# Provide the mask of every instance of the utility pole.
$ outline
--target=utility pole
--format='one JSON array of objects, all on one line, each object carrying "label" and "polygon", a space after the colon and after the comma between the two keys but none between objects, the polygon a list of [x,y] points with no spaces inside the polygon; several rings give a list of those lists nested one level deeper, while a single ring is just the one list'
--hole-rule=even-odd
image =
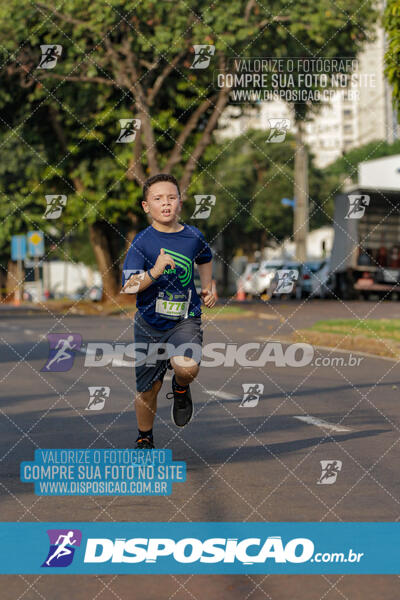
[{"label": "utility pole", "polygon": [[308,159],[307,150],[304,144],[303,135],[304,120],[296,119],[296,145],[294,167],[294,196],[295,200],[294,211],[294,230],[293,234],[296,250],[296,259],[300,262],[305,262],[307,258],[307,237],[309,229],[308,167]]}]

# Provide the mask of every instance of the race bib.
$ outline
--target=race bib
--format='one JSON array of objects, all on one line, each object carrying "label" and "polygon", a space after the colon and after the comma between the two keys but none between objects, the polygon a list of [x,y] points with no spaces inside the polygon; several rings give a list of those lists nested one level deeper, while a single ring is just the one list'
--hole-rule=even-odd
[{"label": "race bib", "polygon": [[172,292],[160,291],[156,300],[155,312],[166,318],[173,319],[178,319],[185,318],[188,312],[190,300],[190,289],[189,291],[189,295],[181,292]]}]

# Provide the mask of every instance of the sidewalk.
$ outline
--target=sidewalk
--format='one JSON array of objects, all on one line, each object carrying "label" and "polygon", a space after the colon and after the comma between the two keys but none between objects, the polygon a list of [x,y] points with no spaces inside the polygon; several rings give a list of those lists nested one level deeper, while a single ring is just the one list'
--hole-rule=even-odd
[{"label": "sidewalk", "polygon": [[47,313],[47,311],[41,306],[36,305],[31,303],[22,304],[18,306],[11,304],[0,303],[0,316],[5,316],[17,314],[21,314],[35,312],[37,313],[42,312]]}]

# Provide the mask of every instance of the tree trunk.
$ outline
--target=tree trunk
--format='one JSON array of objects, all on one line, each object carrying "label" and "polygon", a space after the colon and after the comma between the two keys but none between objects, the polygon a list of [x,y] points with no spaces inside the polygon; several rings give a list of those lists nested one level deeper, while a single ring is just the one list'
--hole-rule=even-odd
[{"label": "tree trunk", "polygon": [[306,247],[309,224],[308,193],[308,166],[307,151],[303,139],[303,121],[297,119],[296,147],[294,171],[294,196],[295,200],[294,213],[294,231],[293,235],[296,248],[296,259],[300,262],[305,262],[307,257],[307,249]]},{"label": "tree trunk", "polygon": [[138,232],[139,226],[139,220],[137,215],[129,211],[128,216],[129,218],[131,223],[129,228],[125,235],[126,239],[125,248],[125,252],[127,252],[135,236]]},{"label": "tree trunk", "polygon": [[16,298],[16,290],[20,282],[19,280],[20,276],[18,273],[17,262],[15,261],[9,260],[8,263],[6,283],[6,295],[5,302],[13,302]]},{"label": "tree trunk", "polygon": [[90,226],[90,239],[102,280],[103,288],[102,303],[118,295],[120,291],[120,268],[119,261],[114,258],[115,253],[112,242],[110,245],[111,235],[106,235],[112,233],[108,230],[106,222],[97,221]]},{"label": "tree trunk", "polygon": [[1,301],[6,300],[7,292],[7,280],[8,272],[1,262],[0,264],[0,291],[1,289],[0,295]]},{"label": "tree trunk", "polygon": [[229,289],[230,283],[229,279],[230,271],[230,267],[236,248],[232,243],[232,234],[225,232],[222,238],[222,253],[223,262],[222,285],[222,293],[224,296],[229,295]]}]

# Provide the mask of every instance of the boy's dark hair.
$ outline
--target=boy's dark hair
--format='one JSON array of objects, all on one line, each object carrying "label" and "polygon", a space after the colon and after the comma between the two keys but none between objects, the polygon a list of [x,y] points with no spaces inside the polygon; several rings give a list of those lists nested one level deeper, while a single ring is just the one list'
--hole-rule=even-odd
[{"label": "boy's dark hair", "polygon": [[173,183],[177,187],[179,198],[181,195],[180,190],[178,182],[175,177],[169,174],[160,173],[151,177],[146,180],[143,186],[143,193],[142,200],[145,201],[147,200],[147,196],[150,186],[156,183],[165,181]]}]

